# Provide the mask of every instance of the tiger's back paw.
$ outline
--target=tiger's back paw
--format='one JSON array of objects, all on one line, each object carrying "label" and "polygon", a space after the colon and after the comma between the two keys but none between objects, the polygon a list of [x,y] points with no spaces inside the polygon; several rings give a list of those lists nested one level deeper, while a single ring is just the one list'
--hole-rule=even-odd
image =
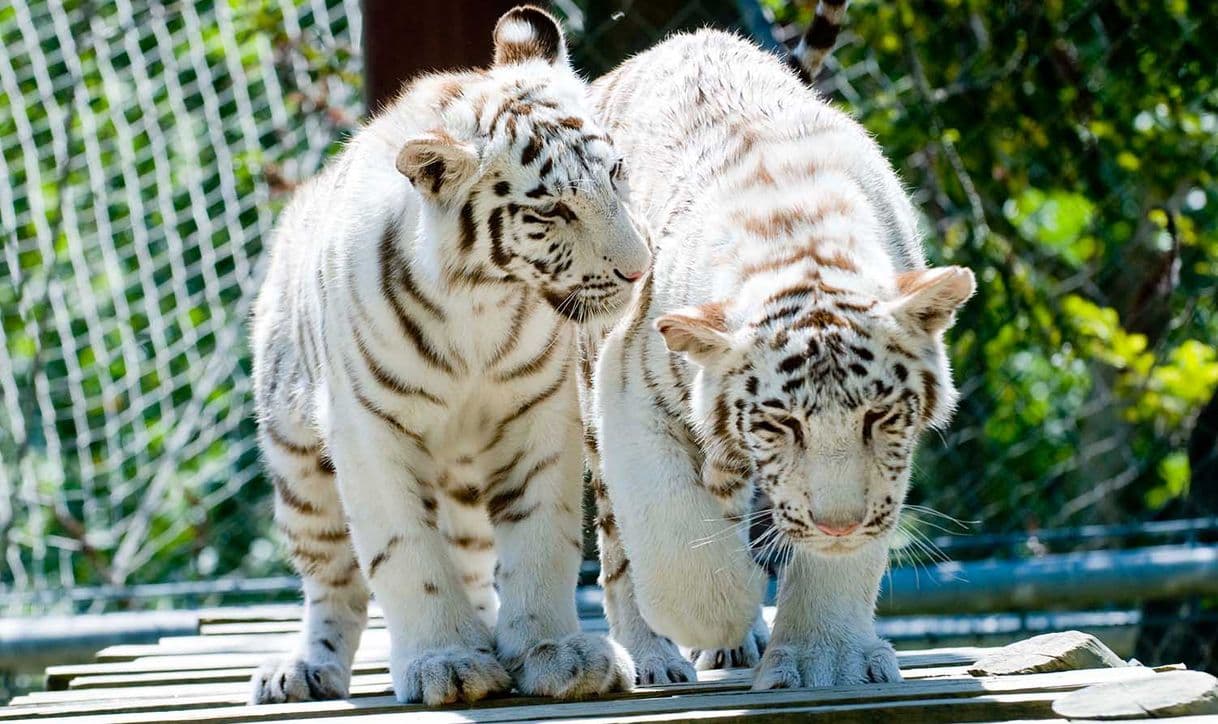
[{"label": "tiger's back paw", "polygon": [[345,699],[348,695],[351,673],[349,668],[336,661],[311,662],[300,657],[292,656],[284,659],[271,661],[263,665],[251,678],[250,704],[261,704]]},{"label": "tiger's back paw", "polygon": [[636,670],[636,685],[655,685],[693,682],[697,681],[696,671],[690,661],[684,657],[679,649],[671,640],[653,634],[644,645],[631,647]]},{"label": "tiger's back paw", "polygon": [[769,628],[761,614],[759,609],[753,625],[740,646],[729,649],[693,649],[689,655],[697,671],[731,668],[754,668],[761,662],[770,638]]}]

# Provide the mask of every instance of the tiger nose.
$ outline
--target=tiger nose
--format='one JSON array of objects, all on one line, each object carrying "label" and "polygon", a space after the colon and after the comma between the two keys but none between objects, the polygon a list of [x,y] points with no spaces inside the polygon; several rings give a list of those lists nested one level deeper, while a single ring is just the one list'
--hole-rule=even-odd
[{"label": "tiger nose", "polygon": [[819,522],[815,523],[816,528],[828,535],[836,537],[841,537],[846,536],[858,529],[862,523],[857,521],[842,524]]},{"label": "tiger nose", "polygon": [[619,269],[615,269],[614,272],[617,277],[629,283],[637,282],[645,273],[643,270],[628,272],[624,272]]}]

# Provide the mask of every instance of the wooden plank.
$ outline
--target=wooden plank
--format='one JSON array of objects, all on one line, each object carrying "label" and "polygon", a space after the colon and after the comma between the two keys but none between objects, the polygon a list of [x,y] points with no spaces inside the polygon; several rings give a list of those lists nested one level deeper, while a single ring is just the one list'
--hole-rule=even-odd
[{"label": "wooden plank", "polygon": [[260,635],[245,637],[233,636],[220,638],[216,637],[169,637],[162,639],[160,644],[134,644],[113,646],[102,650],[95,657],[98,663],[129,661],[146,657],[180,655],[238,653],[267,653],[289,650],[298,639],[297,634],[289,635]]},{"label": "wooden plank", "polygon": [[[237,657],[209,656],[207,661],[199,662],[204,657],[165,657],[127,662],[121,665],[81,665],[61,668],[74,670],[66,689],[88,688],[97,677],[107,677],[107,686],[148,684],[154,681],[162,684],[187,683],[197,680],[201,675],[216,680],[232,680],[247,679],[267,658],[257,655]],[[973,664],[976,652],[951,650],[941,651],[932,650],[923,652],[898,652],[898,661],[904,671],[923,668]],[[388,658],[366,658],[357,656],[353,669],[355,674],[388,673]]]},{"label": "wooden plank", "polygon": [[[130,661],[141,657],[215,653],[286,652],[292,649],[297,641],[298,632],[260,633],[163,637],[158,644],[132,645],[119,645],[104,649],[95,656],[99,662]],[[387,631],[383,627],[368,629],[364,632],[361,647],[379,647],[387,653],[389,644]],[[581,621],[581,629],[588,632],[607,633],[609,625],[603,619],[589,620]]]},{"label": "wooden plank", "polygon": [[[177,702],[186,697],[200,697],[223,696],[232,703],[243,703],[246,699],[251,668],[200,673],[208,675],[208,682],[184,683],[178,680],[163,683],[153,679],[138,684],[124,681],[122,685],[105,687],[76,687],[66,690],[35,692],[13,699],[13,704],[44,704],[70,702],[84,702],[103,699],[115,701],[156,698]],[[747,688],[751,683],[751,669],[730,669],[699,672],[699,683],[662,685],[668,687],[685,686],[718,688],[727,687]],[[351,692],[353,697],[392,694],[391,679],[386,668],[374,673],[353,675]],[[906,680],[968,676],[968,665],[908,669],[902,672]],[[654,687],[638,687],[636,691],[645,692],[659,689]]]},{"label": "wooden plank", "polygon": [[[938,699],[922,701],[902,701],[866,704],[798,707],[761,707],[744,710],[709,711],[692,710],[683,712],[606,718],[602,717],[548,720],[552,724],[575,722],[582,724],[698,724],[706,722],[729,722],[754,721],[769,724],[796,724],[806,722],[823,722],[829,724],[907,724],[912,721],[924,724],[971,722],[996,716],[1036,715],[1052,704],[1054,694],[1031,693],[1010,695],[986,695],[964,699]],[[379,717],[359,718],[360,724],[383,724],[388,718]],[[312,720],[312,722],[341,721],[337,719]]]},{"label": "wooden plank", "polygon": [[[697,709],[656,714],[612,715],[605,717],[539,712],[530,707],[530,719],[513,718],[514,708],[474,709],[463,712],[420,712],[409,714],[411,724],[484,724],[518,722],[601,724],[619,723],[638,724],[663,722],[669,724],[696,724],[706,722],[756,722],[773,723],[822,722],[836,724],[886,724],[972,722],[1000,717],[1036,717],[1045,713],[1055,699],[1053,694],[1010,694],[923,701],[907,701],[803,707],[757,707],[704,711]],[[357,724],[403,724],[402,714],[357,715]],[[67,719],[38,719],[42,722],[70,724],[107,724],[115,720],[110,717],[84,717]],[[311,717],[311,722],[347,722],[352,713],[319,719]],[[244,719],[221,719],[225,722],[244,722]]]},{"label": "wooden plank", "polygon": [[[540,700],[508,699],[483,702],[473,708],[430,710],[417,705],[403,705],[387,695],[347,700],[276,705],[224,707],[174,711],[165,710],[108,714],[89,719],[93,722],[114,724],[250,722],[360,715],[360,724],[380,719],[379,714],[411,714],[410,721],[456,722],[461,721],[528,721],[596,717],[619,720],[625,717],[702,711],[849,705],[854,704],[883,705],[900,701],[922,702],[947,699],[1035,693],[1044,706],[1034,711],[1011,712],[1011,716],[1048,716],[1050,702],[1063,692],[1094,684],[1144,679],[1162,675],[1141,666],[979,679],[964,676],[861,686],[755,692],[733,691],[701,692],[662,687],[584,702],[557,703]],[[105,712],[104,702],[94,702]],[[992,710],[987,718],[996,718]]]},{"label": "wooden plank", "polygon": [[1060,716],[1073,719],[1130,719],[1134,718],[1194,715],[1218,715],[1218,679],[1208,673],[1197,671],[1176,671],[1162,674],[1151,680],[1130,682],[1122,684],[1109,683],[1090,686],[1073,693],[1054,704],[1053,711]]},{"label": "wooden plank", "polygon": [[[46,674],[47,690],[66,690],[75,677],[135,674],[155,672],[178,672],[177,677],[168,677],[173,680],[188,682],[194,672],[221,669],[247,669],[250,673],[269,659],[265,653],[209,654],[148,657],[130,661],[56,666],[48,668]],[[970,664],[995,649],[965,647],[904,652],[898,652],[898,663],[903,668],[913,668]],[[387,670],[387,650],[369,650],[362,646],[356,654],[355,669],[356,673],[369,673]]]}]

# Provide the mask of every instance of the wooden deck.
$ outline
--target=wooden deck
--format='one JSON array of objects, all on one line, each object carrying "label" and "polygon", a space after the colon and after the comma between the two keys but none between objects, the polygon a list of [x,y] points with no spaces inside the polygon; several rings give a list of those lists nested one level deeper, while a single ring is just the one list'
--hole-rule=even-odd
[{"label": "wooden deck", "polygon": [[[299,625],[297,608],[244,609],[202,616],[199,635],[163,638],[158,644],[117,646],[99,652],[96,663],[50,667],[46,676],[47,691],[21,696],[0,711],[0,722],[21,721],[192,723],[354,719],[361,723],[410,721],[422,723],[560,721],[622,722],[801,721],[866,722],[1060,720],[1053,707],[1070,693],[1096,684],[1117,684],[1118,692],[1148,687],[1159,698],[1176,688],[1173,677],[1206,675],[1179,672],[1180,667],[1125,666],[999,676],[973,675],[968,670],[1002,649],[956,648],[900,652],[900,662],[906,681],[896,684],[751,693],[749,670],[704,672],[697,683],[637,688],[633,693],[583,702],[556,703],[536,698],[509,697],[484,701],[473,707],[435,709],[399,704],[392,695],[386,660],[388,642],[382,621],[375,617],[357,655],[351,700],[247,707],[248,680],[253,670],[271,654],[289,650]],[[604,630],[604,619],[588,618],[583,623],[587,630]],[[1205,688],[1206,680],[1192,679],[1190,686]],[[1142,714],[1149,705],[1136,702],[1134,711]],[[1179,717],[1175,721],[1202,721],[1200,717]],[[1174,709],[1161,709],[1158,716],[1174,714]],[[1178,711],[1215,711],[1201,707]]]}]

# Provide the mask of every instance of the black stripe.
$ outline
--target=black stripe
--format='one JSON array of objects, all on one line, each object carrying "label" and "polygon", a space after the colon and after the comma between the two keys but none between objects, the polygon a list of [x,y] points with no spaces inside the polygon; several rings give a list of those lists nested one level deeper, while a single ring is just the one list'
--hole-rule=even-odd
[{"label": "black stripe", "polygon": [[[496,378],[501,382],[508,382],[517,378],[534,374],[541,371],[560,345],[554,342],[546,343],[541,353],[528,361],[501,373]],[[550,340],[555,340],[558,334],[562,332],[566,325],[563,321],[559,320],[552,331],[546,338]]]},{"label": "black stripe", "polygon": [[512,413],[497,424],[496,431],[491,440],[483,449],[483,453],[487,452],[496,446],[503,438],[509,425],[523,416],[533,408],[558,392],[567,380],[567,371],[565,367],[554,383],[534,397],[524,402]]},{"label": "black stripe", "polygon": [[421,291],[415,282],[409,264],[403,261],[400,268],[399,281],[401,286],[411,298],[428,312],[443,322],[445,316],[443,311]]},{"label": "black stripe", "polygon": [[530,165],[539,156],[541,149],[541,142],[535,133],[529,139],[521,154],[521,165],[526,166]]},{"label": "black stripe", "polygon": [[802,306],[788,305],[779,308],[769,313],[753,324],[756,327],[763,327],[780,320],[785,321],[802,310]]},{"label": "black stripe", "polygon": [[522,450],[517,452],[509,462],[492,472],[488,478],[487,490],[492,491],[502,484],[507,478],[507,477],[524,456],[524,451]]},{"label": "black stripe", "polygon": [[473,206],[476,195],[472,192],[460,212],[460,247],[462,251],[467,252],[473,249],[475,245],[477,233],[475,223]]},{"label": "black stripe", "polygon": [[353,324],[352,331],[358,349],[363,359],[365,366],[380,385],[401,396],[415,396],[420,397],[434,404],[444,406],[444,401],[419,387],[407,383],[386,369],[374,358],[358,328]]},{"label": "black stripe", "polygon": [[[381,408],[365,395],[353,379],[352,383],[353,393],[359,403],[369,412],[387,424],[398,433],[412,440],[423,448],[424,444],[422,436],[418,433],[405,427],[402,423]],[[349,375],[352,370],[348,369]]]},{"label": "black stripe", "polygon": [[519,335],[528,312],[532,312],[533,304],[532,298],[528,292],[523,292],[518,303],[504,343],[496,352],[486,366],[491,369],[515,349],[519,340]]},{"label": "black stripe", "polygon": [[446,490],[445,493],[455,501],[463,505],[470,506],[475,505],[481,501],[482,492],[476,485],[465,485],[452,489]]},{"label": "black stripe", "polygon": [[299,497],[291,489],[285,479],[277,475],[272,477],[272,483],[280,499],[285,505],[298,513],[305,515],[316,515],[320,513],[319,509],[311,503]]},{"label": "black stripe", "polygon": [[268,422],[264,422],[259,428],[274,445],[296,456],[312,456],[319,450],[319,445],[301,445],[293,442],[284,437],[273,425]]},{"label": "black stripe", "polygon": [[393,291],[390,248],[383,244],[380,255],[380,282],[381,292],[391,308],[404,334],[411,339],[420,357],[433,366],[449,375],[454,373],[453,367],[436,350],[414,319],[408,315]]},{"label": "black stripe", "polygon": [[369,568],[369,578],[375,576],[377,570],[389,557],[392,553],[394,548],[401,542],[401,536],[394,534],[389,540],[383,549],[370,561]]},{"label": "black stripe", "polygon": [[488,228],[490,235],[492,261],[503,269],[512,260],[512,255],[503,248],[503,219],[504,211],[503,207],[496,207],[490,214],[488,221]]}]

